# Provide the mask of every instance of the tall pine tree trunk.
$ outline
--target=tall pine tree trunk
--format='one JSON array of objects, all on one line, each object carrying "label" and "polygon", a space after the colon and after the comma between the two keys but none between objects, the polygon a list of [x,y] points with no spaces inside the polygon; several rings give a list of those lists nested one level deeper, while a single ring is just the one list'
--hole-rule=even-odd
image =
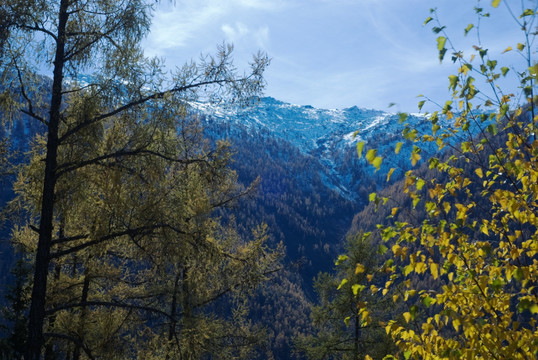
[{"label": "tall pine tree trunk", "polygon": [[45,318],[45,303],[47,288],[47,279],[49,268],[53,229],[54,199],[55,187],[57,179],[56,175],[58,144],[58,133],[62,100],[62,88],[65,50],[66,26],[69,16],[68,12],[69,0],[62,0],[60,4],[53,77],[53,84],[48,129],[47,150],[45,162],[45,168],[43,192],[39,230],[39,238],[35,261],[35,266],[28,327],[28,348],[25,358],[27,360],[39,360],[43,341],[43,326]]}]

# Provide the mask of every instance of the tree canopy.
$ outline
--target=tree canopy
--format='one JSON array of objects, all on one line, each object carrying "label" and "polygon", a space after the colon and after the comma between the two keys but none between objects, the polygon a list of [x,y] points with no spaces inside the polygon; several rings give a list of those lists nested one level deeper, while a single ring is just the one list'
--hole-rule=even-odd
[{"label": "tree canopy", "polygon": [[[0,4],[0,76],[2,83],[1,102],[4,122],[34,121],[45,125],[47,131],[32,141],[29,164],[21,166],[16,188],[18,196],[12,206],[23,209],[27,217],[13,232],[13,242],[34,265],[25,359],[36,359],[58,353],[74,358],[176,357],[195,358],[214,350],[224,357],[248,354],[260,331],[243,319],[245,296],[276,268],[280,251],[266,248],[264,230],[257,231],[249,242],[241,239],[229,228],[220,225],[213,215],[215,209],[229,204],[248,190],[237,187],[234,173],[227,168],[229,153],[224,142],[213,146],[204,141],[199,124],[189,111],[189,102],[196,100],[246,102],[263,89],[263,73],[269,59],[262,54],[255,57],[248,73],[239,74],[231,62],[232,46],[220,45],[216,55],[203,57],[198,63],[191,62],[171,73],[165,71],[161,60],[144,57],[140,42],[148,32],[156,1],[89,1],[85,0],[31,1],[9,0]],[[225,301],[236,304],[235,311],[218,317],[210,305]],[[145,352],[137,348],[142,342],[146,345]]]},{"label": "tree canopy", "polygon": [[[373,194],[369,197],[376,207],[388,206],[386,223],[378,225],[379,233],[390,256],[379,273],[371,273],[373,285],[382,278],[385,286],[371,288],[372,292],[389,296],[404,309],[384,325],[400,349],[400,357],[418,359],[535,359],[538,352],[537,318],[538,310],[538,187],[536,130],[537,124],[535,86],[538,74],[534,48],[536,33],[536,2],[523,0],[519,10],[514,3],[502,2],[521,31],[519,42],[508,45],[497,53],[480,42],[480,25],[500,4],[499,0],[491,1],[491,10],[479,5],[474,8],[478,20],[468,25],[463,33],[470,36],[476,30],[477,42],[470,53],[456,48],[433,8],[425,22],[437,36],[437,47],[441,61],[448,57],[459,66],[459,73],[449,76],[448,86],[451,98],[435,112],[426,114],[431,123],[431,132],[422,134],[408,128],[403,135],[416,145],[409,161],[418,167],[422,159],[424,165],[406,173],[403,189],[409,207],[402,206],[391,198]],[[516,52],[525,62],[520,68],[505,64],[501,53]],[[423,158],[421,148],[435,143],[439,151],[437,155]],[[503,79],[511,77],[517,82],[517,88],[503,88]],[[369,161],[376,167],[381,160],[372,155]],[[425,98],[418,103],[420,108],[431,99]]]}]

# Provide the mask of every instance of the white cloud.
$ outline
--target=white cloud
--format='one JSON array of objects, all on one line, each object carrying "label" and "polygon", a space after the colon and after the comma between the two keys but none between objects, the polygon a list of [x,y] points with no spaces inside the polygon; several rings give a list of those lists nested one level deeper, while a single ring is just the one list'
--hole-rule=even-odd
[{"label": "white cloud", "polygon": [[[224,32],[227,40],[234,43],[251,35],[250,40],[261,46],[267,43],[270,29],[266,26],[261,26],[255,30],[249,29],[242,19],[250,20],[261,18],[264,14],[281,11],[292,4],[292,1],[275,0],[179,0],[173,5],[163,3],[158,6],[153,21],[151,32],[146,42],[145,48],[148,55],[164,55],[168,49],[187,47],[193,45],[194,39],[198,43],[211,34],[216,38],[219,29]],[[223,39],[213,39],[211,43],[218,43]],[[232,19],[238,20],[232,25],[228,22]],[[225,19],[227,22],[221,25]]]},{"label": "white cloud", "polygon": [[224,33],[227,42],[236,44],[240,44],[241,42],[256,43],[257,47],[264,49],[266,48],[269,41],[269,27],[265,25],[260,27],[256,30],[251,30],[248,26],[241,22],[236,22],[235,25],[225,24],[221,26],[221,29]]},{"label": "white cloud", "polygon": [[240,22],[236,22],[234,27],[228,24],[224,24],[221,28],[229,42],[235,42],[244,37],[245,36],[247,36],[250,32],[248,28],[244,23]]},{"label": "white cloud", "polygon": [[266,49],[269,41],[269,28],[268,26],[264,26],[262,27],[261,27],[255,32],[254,37],[256,40],[258,47]]}]

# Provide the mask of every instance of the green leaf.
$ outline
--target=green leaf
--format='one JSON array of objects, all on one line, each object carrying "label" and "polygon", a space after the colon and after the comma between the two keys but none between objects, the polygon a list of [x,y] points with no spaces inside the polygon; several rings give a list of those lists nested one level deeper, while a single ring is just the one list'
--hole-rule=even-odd
[{"label": "green leaf", "polygon": [[454,92],[459,81],[459,77],[455,75],[449,75],[449,90],[454,90]]},{"label": "green leaf", "polygon": [[399,118],[399,122],[400,124],[406,121],[408,117],[408,114],[406,113],[400,113],[398,114]]},{"label": "green leaf", "polygon": [[349,326],[350,320],[350,316],[346,317],[344,320],[344,324],[345,322],[346,326]]},{"label": "green leaf", "polygon": [[439,58],[440,62],[442,62],[446,53],[447,49],[445,48],[443,48],[443,49],[439,51]]},{"label": "green leaf", "polygon": [[379,245],[378,249],[378,253],[381,255],[385,254],[388,250],[388,247],[382,244],[380,245]]},{"label": "green leaf", "polygon": [[422,100],[418,103],[418,107],[419,111],[421,111],[424,104],[425,104],[426,100]]},{"label": "green leaf", "polygon": [[377,194],[375,193],[370,193],[369,196],[369,201],[372,202],[376,200],[377,196]]},{"label": "green leaf", "polygon": [[531,310],[536,307],[536,304],[532,303],[530,300],[526,299],[522,299],[517,306],[517,310],[520,314],[521,313],[526,310]]},{"label": "green leaf", "polygon": [[417,178],[416,184],[416,188],[417,190],[421,190],[425,184],[425,180],[421,178],[419,178],[418,180]]},{"label": "green leaf", "polygon": [[362,157],[362,153],[365,143],[366,142],[360,141],[362,142],[357,142],[357,146],[358,158],[360,159]]},{"label": "green leaf", "polygon": [[432,303],[433,301],[434,303],[434,299],[429,296],[427,296],[422,299],[422,304],[423,302],[424,306],[428,308]]},{"label": "green leaf", "polygon": [[525,9],[523,13],[520,16],[520,18],[528,16],[532,16],[536,14],[535,13],[532,9]]},{"label": "green leaf", "polygon": [[444,30],[446,27],[447,26],[444,26],[440,27],[435,27],[431,30],[436,34],[437,34]]},{"label": "green leaf", "polygon": [[507,76],[506,75],[509,70],[509,68],[507,67],[502,67],[501,70],[503,76]]},{"label": "green leaf", "polygon": [[495,8],[497,8],[499,6],[500,0],[492,0],[492,4],[491,5]]},{"label": "green leaf", "polygon": [[495,60],[488,60],[487,62],[487,66],[488,66],[490,70],[494,70],[494,69],[496,66],[497,65],[497,61]]},{"label": "green leaf", "polygon": [[518,267],[514,273],[513,276],[517,281],[521,281],[523,279],[524,275],[523,271],[522,269]]},{"label": "green leaf", "polygon": [[496,124],[490,124],[489,126],[488,124],[486,131],[487,129],[487,132],[493,135],[496,135],[498,131],[497,130]]}]

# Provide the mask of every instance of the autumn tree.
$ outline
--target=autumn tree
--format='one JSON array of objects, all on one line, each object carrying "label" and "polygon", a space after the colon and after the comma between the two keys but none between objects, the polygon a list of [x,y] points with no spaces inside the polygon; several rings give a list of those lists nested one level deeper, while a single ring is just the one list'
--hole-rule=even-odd
[{"label": "autumn tree", "polygon": [[[143,249],[142,243],[170,231],[179,238],[189,231],[152,208],[164,206],[165,184],[171,184],[177,167],[203,166],[213,156],[201,149],[182,152],[180,141],[175,141],[178,119],[184,118],[188,101],[199,99],[215,100],[219,98],[246,99],[263,87],[262,73],[268,62],[264,56],[255,57],[250,74],[238,75],[231,63],[231,47],[222,46],[215,57],[205,57],[198,63],[190,63],[166,77],[160,60],[144,58],[140,42],[149,30],[151,15],[157,3],[150,1],[86,1],[82,0],[34,1],[9,0],[0,5],[1,78],[3,83],[2,104],[7,121],[14,121],[23,115],[46,126],[46,134],[34,142],[32,162],[25,171],[33,175],[20,181],[21,203],[25,203],[31,214],[26,226],[17,231],[15,238],[33,251],[34,267],[28,329],[28,348],[25,359],[39,359],[43,352],[45,326],[55,327],[63,319],[58,312],[70,310],[84,319],[87,306],[100,306],[99,301],[90,303],[87,280],[91,272],[130,264],[132,253],[125,257],[118,250],[127,245],[130,252]],[[148,310],[144,304],[124,305],[112,296],[126,284],[118,281],[113,288],[103,285],[109,301],[116,301],[116,312],[109,308],[108,320],[119,323],[126,312]],[[82,338],[68,334],[49,332],[46,336],[66,341],[92,359],[92,352]],[[71,268],[70,280],[82,286],[77,307],[64,288],[51,286],[57,282],[64,284],[67,268]],[[55,291],[66,296],[62,306],[52,295]],[[50,71],[51,83],[42,80],[41,71]],[[149,185],[167,176],[166,182],[151,189]],[[100,324],[102,330],[112,331],[113,325]],[[104,261],[113,253],[118,263]],[[222,163],[224,157],[220,152],[215,161]],[[131,285],[137,283],[134,275],[129,280]],[[84,73],[92,73],[91,77],[83,79]],[[187,212],[183,222],[192,219]],[[91,201],[100,206],[91,209]],[[31,246],[32,233],[36,241]]]},{"label": "autumn tree", "polygon": [[[538,73],[533,45],[536,34],[536,2],[522,0],[521,9],[516,10],[514,3],[502,2],[522,33],[521,41],[506,45],[503,53],[517,53],[525,62],[520,68],[502,63],[503,55],[494,59],[494,49],[487,49],[479,37],[470,54],[456,49],[434,8],[425,23],[434,24],[440,60],[448,55],[459,67],[458,73],[450,76],[448,86],[452,98],[437,111],[427,115],[431,122],[431,133],[423,134],[407,130],[407,138],[416,144],[411,159],[414,165],[422,157],[421,146],[437,145],[441,155],[424,159],[429,170],[410,170],[404,178],[404,192],[411,199],[412,208],[400,208],[388,198],[373,194],[370,198],[378,205],[394,206],[391,212],[392,225],[379,225],[380,233],[393,255],[384,265],[391,275],[380,292],[386,294],[396,288],[402,291],[392,298],[407,307],[401,314],[401,322],[397,317],[385,324],[387,330],[401,350],[400,356],[416,359],[535,359],[538,353],[537,319],[538,309],[537,283],[538,279],[538,188],[536,127],[538,119],[536,112],[535,82]],[[489,16],[488,10],[478,4],[475,8],[477,21],[468,25],[464,33],[470,36]],[[518,88],[502,90],[502,79],[517,80]],[[422,218],[399,215],[414,212],[427,214]],[[499,0],[491,1],[492,11],[500,5]],[[419,103],[419,109],[430,100],[426,98]],[[454,141],[456,136],[464,141]]]}]

